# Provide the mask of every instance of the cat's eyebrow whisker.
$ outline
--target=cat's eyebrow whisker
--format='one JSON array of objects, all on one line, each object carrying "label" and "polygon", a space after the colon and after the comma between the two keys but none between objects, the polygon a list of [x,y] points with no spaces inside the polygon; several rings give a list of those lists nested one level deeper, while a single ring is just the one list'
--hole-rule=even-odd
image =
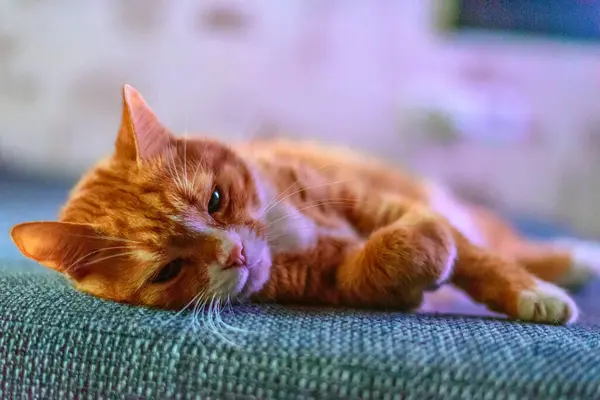
[{"label": "cat's eyebrow whisker", "polygon": [[[270,209],[269,207],[273,201],[283,196],[294,186],[300,183],[297,179],[284,190],[278,193],[274,196],[272,198],[267,204],[264,208],[266,209]],[[330,162],[319,167],[314,170],[316,172],[320,171],[325,168],[333,164],[334,163]],[[266,211],[262,213],[266,213]],[[292,195],[296,193],[291,194]]]},{"label": "cat's eyebrow whisker", "polygon": [[290,197],[296,194],[313,189],[324,187],[332,186],[336,184],[345,183],[349,181],[349,179],[343,179],[345,180],[340,180],[324,184],[315,185],[300,189],[295,192],[289,194],[282,198],[277,201],[263,212],[263,216],[264,215],[274,208],[276,206]]},{"label": "cat's eyebrow whisker", "polygon": [[297,213],[295,212],[300,212],[309,209],[326,205],[350,205],[354,204],[354,200],[350,199],[340,199],[336,200],[318,201],[314,204],[299,208],[270,222],[263,229],[267,229],[276,223],[283,220],[287,218],[296,217]]},{"label": "cat's eyebrow whisker", "polygon": [[143,242],[127,239],[115,237],[105,236],[92,236],[86,235],[70,234],[70,236],[77,237],[93,239],[105,240],[110,241],[120,242],[136,244],[144,244]]},{"label": "cat's eyebrow whisker", "polygon": [[173,148],[171,144],[169,144],[167,148],[170,155],[168,158],[165,155],[165,161],[168,167],[169,173],[173,182],[176,182],[175,174],[174,169],[174,159],[172,158],[172,154]]},{"label": "cat's eyebrow whisker", "polygon": [[169,145],[169,149],[170,151],[168,152],[170,156],[172,167],[173,165],[174,174],[173,179],[177,186],[180,190],[183,190],[183,184],[180,177],[179,170],[176,165],[175,162],[175,157],[174,157],[171,145]]},{"label": "cat's eyebrow whisker", "polygon": [[187,166],[187,143],[188,139],[187,122],[186,125],[184,132],[184,178],[185,186],[184,190],[188,195],[192,195],[193,193],[193,186],[192,188],[191,183],[188,179]]},{"label": "cat's eyebrow whisker", "polygon": [[291,189],[291,188],[299,183],[299,181],[295,180],[284,190],[274,195],[271,199],[264,207],[262,214],[263,215],[271,209],[271,204],[277,201],[280,197],[285,195],[287,191]]},{"label": "cat's eyebrow whisker", "polygon": [[116,254],[102,258],[95,260],[85,264],[82,265],[86,266],[93,265],[100,262],[115,258],[126,256],[133,255],[137,253],[136,251],[129,251],[131,252],[127,252]]},{"label": "cat's eyebrow whisker", "polygon": [[195,187],[197,180],[198,173],[201,167],[201,163],[199,162],[197,162],[197,163],[192,180],[191,182],[193,187],[195,188]]},{"label": "cat's eyebrow whisker", "polygon": [[[65,272],[69,272],[75,267],[82,261],[91,256],[102,252],[105,251],[114,250],[131,249],[131,247],[129,246],[115,246],[113,247],[108,247],[99,249],[92,251],[81,257],[72,263],[67,267],[65,268]],[[86,265],[91,265],[89,264],[83,264]]]}]

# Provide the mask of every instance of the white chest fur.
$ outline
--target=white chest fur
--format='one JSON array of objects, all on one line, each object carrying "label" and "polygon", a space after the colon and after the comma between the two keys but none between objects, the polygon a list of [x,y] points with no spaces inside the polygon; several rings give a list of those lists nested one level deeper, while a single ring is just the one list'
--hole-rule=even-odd
[{"label": "white chest fur", "polygon": [[268,225],[268,236],[272,254],[276,254],[282,252],[293,252],[305,250],[315,245],[317,240],[318,229],[314,221],[305,216],[295,207],[285,202],[280,202],[266,212],[266,222]]},{"label": "white chest fur", "polygon": [[485,240],[468,210],[453,196],[451,192],[440,185],[429,182],[427,186],[429,197],[429,205],[434,211],[442,215],[472,243],[481,246],[485,246]]}]

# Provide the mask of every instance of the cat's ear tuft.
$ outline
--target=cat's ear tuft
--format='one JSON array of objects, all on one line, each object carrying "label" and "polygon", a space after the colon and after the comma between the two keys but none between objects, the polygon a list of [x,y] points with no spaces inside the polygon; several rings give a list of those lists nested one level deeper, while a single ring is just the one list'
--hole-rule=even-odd
[{"label": "cat's ear tuft", "polygon": [[157,117],[141,95],[136,89],[129,85],[125,85],[122,90],[123,106],[123,111],[121,124],[116,144],[116,158],[121,159],[135,161],[143,161],[158,156],[167,150],[174,139],[170,131],[159,121]]},{"label": "cat's ear tuft", "polygon": [[91,225],[49,221],[31,222],[19,224],[13,227],[10,233],[13,241],[24,256],[54,270],[68,275],[77,280],[87,275],[100,260],[115,254],[117,250],[123,254],[123,246],[106,239],[97,233]]}]

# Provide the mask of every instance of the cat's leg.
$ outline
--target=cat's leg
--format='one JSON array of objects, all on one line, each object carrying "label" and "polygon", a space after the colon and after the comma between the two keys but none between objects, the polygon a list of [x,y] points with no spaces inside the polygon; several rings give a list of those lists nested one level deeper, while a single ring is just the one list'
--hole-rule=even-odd
[{"label": "cat's leg", "polygon": [[388,195],[368,198],[350,211],[349,218],[361,232],[374,231],[361,250],[351,254],[338,273],[339,282],[356,291],[362,291],[372,298],[381,298],[395,286],[396,292],[409,291],[421,302],[423,289],[451,277],[451,282],[467,293],[476,301],[484,304],[492,310],[516,319],[536,322],[565,324],[572,322],[577,318],[578,312],[576,305],[566,292],[557,286],[537,278],[519,263],[511,258],[502,257],[500,253],[474,245],[467,239],[443,217],[398,196]]},{"label": "cat's leg", "polygon": [[425,209],[415,205],[406,206],[404,214],[394,222],[377,230],[370,235],[369,239],[360,246],[348,252],[337,272],[337,282],[345,302],[356,305],[400,307],[412,310],[421,304],[424,290],[448,280],[456,258],[456,248],[450,227],[442,220]]},{"label": "cat's leg", "polygon": [[524,237],[518,230],[507,221],[485,207],[473,206],[468,206],[467,210],[484,238],[485,246],[491,249],[506,258],[510,258],[523,265],[529,272],[546,281],[556,283],[562,286],[576,286],[589,281],[592,277],[600,274],[600,244],[571,239],[565,239],[547,242],[536,242]]},{"label": "cat's leg", "polygon": [[462,289],[476,301],[484,304],[491,310],[505,314],[513,318],[533,322],[564,324],[576,321],[578,314],[578,310],[574,302],[564,290],[553,284],[537,278],[518,262],[505,258],[490,251],[473,245],[458,235],[457,240],[458,256],[451,282]]},{"label": "cat's leg", "polygon": [[533,274],[546,281],[553,282],[565,287],[576,287],[589,281],[600,274],[600,245],[596,243],[577,240],[561,240],[553,243],[537,243],[524,241],[511,250],[512,255],[516,261],[520,263]]}]

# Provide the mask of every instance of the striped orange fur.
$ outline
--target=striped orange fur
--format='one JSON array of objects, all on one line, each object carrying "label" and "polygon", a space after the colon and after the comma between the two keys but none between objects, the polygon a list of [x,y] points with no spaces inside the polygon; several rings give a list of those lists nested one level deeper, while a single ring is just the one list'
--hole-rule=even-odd
[{"label": "striped orange fur", "polygon": [[230,145],[203,138],[180,139],[163,126],[138,92],[130,86],[123,87],[123,117],[113,154],[93,167],[75,186],[57,221],[28,222],[15,226],[10,235],[24,255],[69,277],[80,290],[108,300],[162,308],[181,308],[195,301],[214,299],[370,307],[409,310],[419,307],[425,291],[448,281],[493,310],[521,320],[562,324],[575,321],[578,309],[566,292],[551,282],[579,283],[598,271],[596,248],[575,242],[565,246],[527,241],[491,211],[468,205],[442,188],[403,173],[393,167],[350,152],[310,144],[281,141],[255,141]]}]

